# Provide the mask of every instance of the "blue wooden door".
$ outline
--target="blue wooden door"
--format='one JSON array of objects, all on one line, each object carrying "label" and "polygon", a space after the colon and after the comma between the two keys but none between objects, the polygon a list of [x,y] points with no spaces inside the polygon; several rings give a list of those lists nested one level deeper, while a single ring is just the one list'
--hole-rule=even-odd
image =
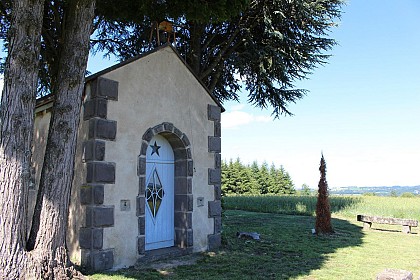
[{"label": "blue wooden door", "polygon": [[161,136],[157,135],[150,141],[146,156],[146,189],[145,196],[146,202],[145,225],[146,231],[145,236],[146,240],[145,249],[150,250],[174,246],[174,154],[172,148],[167,140]]}]

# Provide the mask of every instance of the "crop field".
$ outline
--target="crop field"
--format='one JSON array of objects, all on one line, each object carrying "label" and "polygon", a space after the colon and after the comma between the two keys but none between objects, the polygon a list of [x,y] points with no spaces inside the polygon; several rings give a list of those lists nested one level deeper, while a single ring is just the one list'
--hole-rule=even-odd
[{"label": "crop field", "polygon": [[[330,196],[331,213],[343,217],[354,218],[358,214],[384,216],[398,218],[410,218],[420,220],[420,196],[412,197],[396,197],[374,196]],[[316,203],[317,199],[316,196],[291,196],[233,195],[223,198],[224,208],[233,210],[236,209],[259,212],[299,215],[315,215]]]},{"label": "crop field", "polygon": [[[420,278],[420,230],[414,227],[411,234],[401,233],[401,226],[373,225],[371,230],[363,230],[362,223],[356,221],[357,214],[420,219],[420,198],[382,197],[330,197],[330,198],[335,234],[319,236],[311,233],[315,220],[314,214],[317,197],[307,196],[230,196],[224,198],[222,248],[218,251],[197,254],[180,258],[181,265],[184,259],[186,264],[174,267],[166,266],[164,261],[160,268],[142,267],[131,268],[113,272],[90,275],[89,279],[121,280],[130,279],[286,279],[306,280],[323,279],[375,279],[376,275],[387,268],[408,270],[414,274],[414,279]],[[260,240],[236,238],[236,231],[257,232],[262,236]]]}]

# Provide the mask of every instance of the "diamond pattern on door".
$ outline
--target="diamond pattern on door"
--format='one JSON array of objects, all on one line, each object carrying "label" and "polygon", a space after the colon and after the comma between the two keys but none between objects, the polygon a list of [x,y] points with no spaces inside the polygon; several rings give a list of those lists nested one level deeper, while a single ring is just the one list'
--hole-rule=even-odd
[{"label": "diamond pattern on door", "polygon": [[145,193],[147,204],[153,218],[153,222],[155,223],[157,214],[163,199],[164,195],[164,190],[156,168],[155,168],[146,189],[146,193]]}]

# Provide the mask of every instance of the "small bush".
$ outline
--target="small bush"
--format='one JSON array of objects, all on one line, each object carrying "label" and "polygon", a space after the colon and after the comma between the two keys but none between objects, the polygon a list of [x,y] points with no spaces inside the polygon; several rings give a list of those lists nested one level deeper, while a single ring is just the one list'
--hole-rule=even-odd
[{"label": "small bush", "polygon": [[393,189],[390,193],[390,196],[393,197],[398,197],[398,195],[396,191],[394,190]]},{"label": "small bush", "polygon": [[366,192],[361,195],[365,196],[377,196],[377,194],[373,192]]},{"label": "small bush", "polygon": [[401,194],[401,197],[410,198],[416,197],[414,196],[416,195],[410,192],[405,192]]}]

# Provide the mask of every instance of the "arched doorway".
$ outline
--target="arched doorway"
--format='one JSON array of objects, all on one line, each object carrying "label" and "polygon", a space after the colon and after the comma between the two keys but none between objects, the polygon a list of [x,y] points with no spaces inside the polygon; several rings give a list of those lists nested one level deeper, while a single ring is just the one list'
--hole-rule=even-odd
[{"label": "arched doorway", "polygon": [[[137,199],[137,211],[139,230],[139,235],[137,239],[138,252],[141,257],[144,257],[146,252],[159,248],[170,247],[169,242],[165,244],[163,243],[157,246],[151,245],[151,243],[146,235],[152,236],[147,231],[148,225],[154,223],[152,213],[158,218],[162,206],[154,213],[155,207],[153,201],[149,204],[150,199],[155,199],[155,205],[159,204],[160,198],[163,201],[166,195],[166,180],[157,167],[157,175],[153,171],[153,165],[160,162],[153,162],[153,160],[161,157],[165,149],[172,151],[173,155],[173,239],[172,246],[184,250],[191,251],[193,247],[193,240],[192,217],[193,210],[192,179],[194,171],[191,147],[191,143],[186,135],[178,129],[171,123],[166,122],[148,129],[143,135],[138,161],[139,193]],[[165,193],[160,192],[159,183]],[[147,215],[150,215],[150,221],[146,221]],[[146,191],[150,185],[151,191]],[[157,156],[157,151],[159,151],[159,156]],[[150,197],[148,202],[147,196]]]},{"label": "arched doorway", "polygon": [[155,135],[149,143],[146,153],[146,172],[145,209],[145,250],[151,250],[174,246],[174,154],[171,146],[167,140],[160,135]]}]

